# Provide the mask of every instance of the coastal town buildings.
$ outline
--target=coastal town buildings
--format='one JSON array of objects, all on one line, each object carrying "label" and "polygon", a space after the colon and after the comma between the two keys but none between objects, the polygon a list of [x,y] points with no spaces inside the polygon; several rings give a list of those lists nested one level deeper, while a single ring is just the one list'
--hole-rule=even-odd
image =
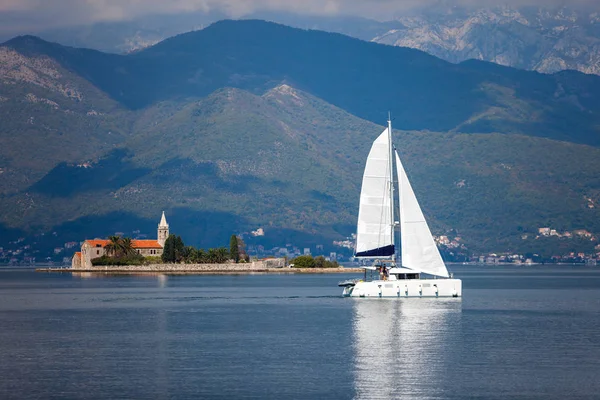
[{"label": "coastal town buildings", "polygon": [[543,228],[538,228],[538,233],[541,235],[546,236],[550,236],[551,228],[547,227],[541,227]]},{"label": "coastal town buildings", "polygon": [[[163,211],[158,227],[156,240],[132,240],[132,248],[139,254],[146,256],[161,256],[165,242],[169,235],[169,226]],[[71,264],[71,268],[88,268],[92,267],[92,260],[104,256],[106,253],[105,246],[111,242],[105,239],[93,239],[84,241],[81,247],[81,251],[74,254]]]},{"label": "coastal town buildings", "polygon": [[[600,258],[599,231],[581,228],[567,231],[555,226],[546,225],[517,233],[520,239],[529,242],[527,247],[499,253],[469,249],[469,242],[456,234],[447,234],[434,237],[442,252],[443,259],[449,262],[478,262],[496,264],[512,263],[526,265],[530,263],[586,263],[590,265]],[[9,242],[0,244],[0,266],[60,265],[67,266],[91,265],[91,260],[106,253],[103,248],[109,241],[97,239],[78,242],[69,236],[64,242],[54,240],[58,232],[41,232],[34,236],[17,238]],[[253,260],[268,257],[286,257],[290,259],[304,254],[305,250],[313,256],[323,256],[327,259],[343,262],[357,261],[353,257],[356,235],[352,234],[342,240],[333,241],[329,246],[312,243],[291,243],[271,247],[265,239],[271,233],[261,227],[260,235],[255,235],[254,231],[242,232],[238,235],[247,237],[249,241],[246,248],[247,253]],[[165,242],[169,235],[169,226],[165,217],[161,216],[158,230],[155,234],[135,229],[124,233],[115,231],[114,235],[125,235],[132,238],[138,252],[145,256],[160,256]],[[555,246],[556,250],[541,251],[550,246]],[[44,248],[40,245],[45,241],[52,243]],[[71,256],[77,248],[78,253],[75,257]],[[87,256],[82,258],[84,251]]]}]

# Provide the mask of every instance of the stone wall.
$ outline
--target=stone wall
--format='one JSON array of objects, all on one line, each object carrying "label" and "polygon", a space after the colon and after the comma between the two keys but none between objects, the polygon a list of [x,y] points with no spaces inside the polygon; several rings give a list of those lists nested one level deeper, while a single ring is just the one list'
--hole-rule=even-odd
[{"label": "stone wall", "polygon": [[285,258],[279,258],[277,259],[271,259],[242,263],[204,264],[156,264],[133,266],[96,266],[77,268],[72,268],[73,271],[108,271],[131,272],[194,272],[229,271],[234,272],[238,271],[242,272],[249,271],[263,271],[268,269],[281,268],[285,267]]}]

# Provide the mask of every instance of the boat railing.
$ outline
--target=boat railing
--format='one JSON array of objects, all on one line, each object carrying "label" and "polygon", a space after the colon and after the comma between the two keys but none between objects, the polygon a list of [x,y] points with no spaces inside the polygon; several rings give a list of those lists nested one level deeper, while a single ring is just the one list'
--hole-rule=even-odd
[{"label": "boat railing", "polygon": [[342,287],[347,286],[353,286],[357,283],[363,281],[363,279],[361,278],[358,278],[354,279],[347,279],[339,282],[338,285],[338,286]]}]

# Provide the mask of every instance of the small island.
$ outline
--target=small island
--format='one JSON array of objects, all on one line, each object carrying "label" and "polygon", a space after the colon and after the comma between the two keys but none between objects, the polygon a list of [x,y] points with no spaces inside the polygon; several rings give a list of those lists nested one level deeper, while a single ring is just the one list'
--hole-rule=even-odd
[{"label": "small island", "polygon": [[229,274],[252,273],[351,273],[362,272],[361,268],[344,268],[335,261],[328,261],[322,256],[314,257],[307,255],[299,256],[289,261],[285,258],[251,259],[246,252],[244,241],[235,234],[230,237],[229,250],[225,247],[213,248],[206,250],[185,245],[181,237],[171,233],[163,211],[158,227],[156,240],[139,240],[118,236],[111,236],[107,239],[84,240],[80,251],[74,254],[70,268],[40,268],[35,270],[41,272],[69,272],[127,274],[151,273],[186,274]]}]

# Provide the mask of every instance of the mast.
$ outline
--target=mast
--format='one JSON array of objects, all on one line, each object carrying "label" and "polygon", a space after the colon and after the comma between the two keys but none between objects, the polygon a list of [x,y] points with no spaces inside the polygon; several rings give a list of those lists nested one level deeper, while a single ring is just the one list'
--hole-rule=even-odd
[{"label": "mast", "polygon": [[[392,113],[388,112],[388,132],[389,154],[389,166],[390,176],[389,174],[390,182],[390,198],[391,232],[391,239],[393,248],[395,249],[395,231],[394,198],[394,191],[393,168],[393,156],[392,133],[391,114]],[[394,249],[394,254],[392,254],[391,259],[394,266],[396,262],[396,253]]]}]

